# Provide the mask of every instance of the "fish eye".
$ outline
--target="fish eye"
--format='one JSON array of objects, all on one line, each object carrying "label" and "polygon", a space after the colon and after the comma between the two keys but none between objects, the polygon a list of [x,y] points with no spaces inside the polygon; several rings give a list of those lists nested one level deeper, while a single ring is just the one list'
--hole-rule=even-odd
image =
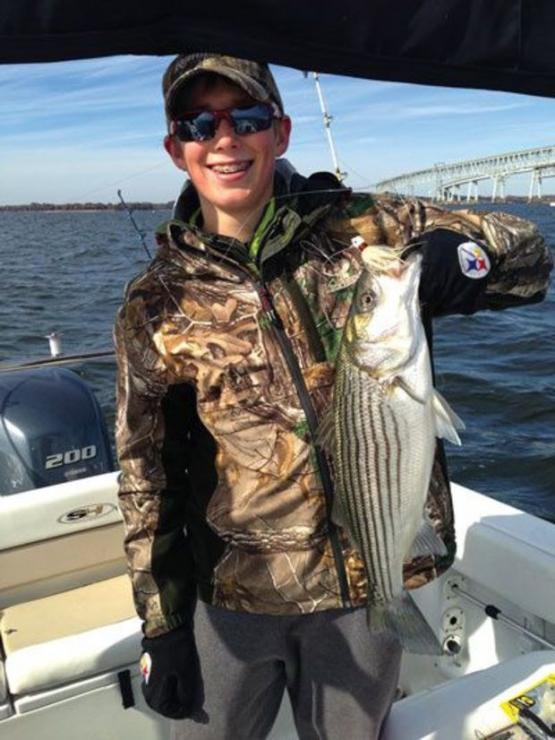
[{"label": "fish eye", "polygon": [[376,302],[376,295],[372,290],[367,290],[360,295],[359,302],[360,309],[364,311],[369,311],[375,306]]}]

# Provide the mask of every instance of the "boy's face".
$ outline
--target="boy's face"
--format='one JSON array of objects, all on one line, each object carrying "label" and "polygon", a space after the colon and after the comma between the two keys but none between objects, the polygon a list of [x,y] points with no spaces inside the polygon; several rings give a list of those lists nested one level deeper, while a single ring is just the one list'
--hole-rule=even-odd
[{"label": "boy's face", "polygon": [[[175,136],[167,136],[163,144],[177,167],[187,172],[199,195],[201,206],[210,206],[220,213],[239,219],[246,219],[254,213],[261,210],[272,196],[275,159],[287,150],[291,126],[289,118],[276,119],[269,130],[241,136],[236,134],[228,120],[221,120],[212,139],[201,142],[182,142]],[[187,102],[187,110],[218,110],[252,104],[252,99],[239,87],[220,77],[210,85],[193,84]],[[224,172],[223,167],[237,167],[238,171]]]}]

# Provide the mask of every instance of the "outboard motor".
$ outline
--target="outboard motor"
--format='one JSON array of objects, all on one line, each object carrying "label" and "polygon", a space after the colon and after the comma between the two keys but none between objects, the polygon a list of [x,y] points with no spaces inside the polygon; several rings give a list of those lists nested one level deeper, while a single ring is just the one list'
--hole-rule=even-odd
[{"label": "outboard motor", "polygon": [[108,435],[100,407],[91,389],[78,375],[68,369],[48,367],[0,374],[0,495],[7,495],[112,471],[113,463]]}]

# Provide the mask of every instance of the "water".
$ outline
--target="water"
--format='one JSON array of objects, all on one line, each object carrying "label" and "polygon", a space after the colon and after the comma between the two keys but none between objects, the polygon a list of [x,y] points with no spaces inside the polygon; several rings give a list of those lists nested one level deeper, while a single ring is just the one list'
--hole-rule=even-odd
[{"label": "water", "polygon": [[[545,303],[501,312],[484,312],[472,317],[448,317],[436,322],[435,352],[439,387],[467,426],[461,449],[447,446],[452,479],[555,522],[555,289],[553,285]],[[3,241],[1,245],[0,362],[42,358],[49,352],[45,335],[54,330],[62,332],[65,354],[110,348],[113,321],[127,281],[145,267],[148,260],[125,213],[104,211],[94,212],[0,213]],[[114,362],[104,360],[87,362],[78,369],[95,390],[111,429],[114,420]],[[555,244],[555,209],[542,204],[504,204],[503,209],[536,222],[550,244]],[[151,235],[156,225],[169,216],[169,211],[140,212],[134,214],[155,251]]]}]

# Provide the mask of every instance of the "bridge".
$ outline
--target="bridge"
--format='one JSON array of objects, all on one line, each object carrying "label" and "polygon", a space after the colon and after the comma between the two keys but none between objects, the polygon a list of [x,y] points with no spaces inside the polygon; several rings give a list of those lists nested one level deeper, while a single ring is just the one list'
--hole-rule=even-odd
[{"label": "bridge", "polygon": [[[505,198],[505,183],[509,177],[523,173],[530,173],[529,200],[533,199],[535,194],[537,198],[542,198],[542,180],[555,176],[555,145],[540,148],[517,151],[449,164],[437,163],[431,168],[401,175],[378,183],[376,187],[378,192],[393,192],[409,196],[419,195],[429,197],[441,202],[466,201],[478,200],[478,183],[482,181],[492,181],[492,201]],[[461,191],[466,185],[466,195]]]}]

